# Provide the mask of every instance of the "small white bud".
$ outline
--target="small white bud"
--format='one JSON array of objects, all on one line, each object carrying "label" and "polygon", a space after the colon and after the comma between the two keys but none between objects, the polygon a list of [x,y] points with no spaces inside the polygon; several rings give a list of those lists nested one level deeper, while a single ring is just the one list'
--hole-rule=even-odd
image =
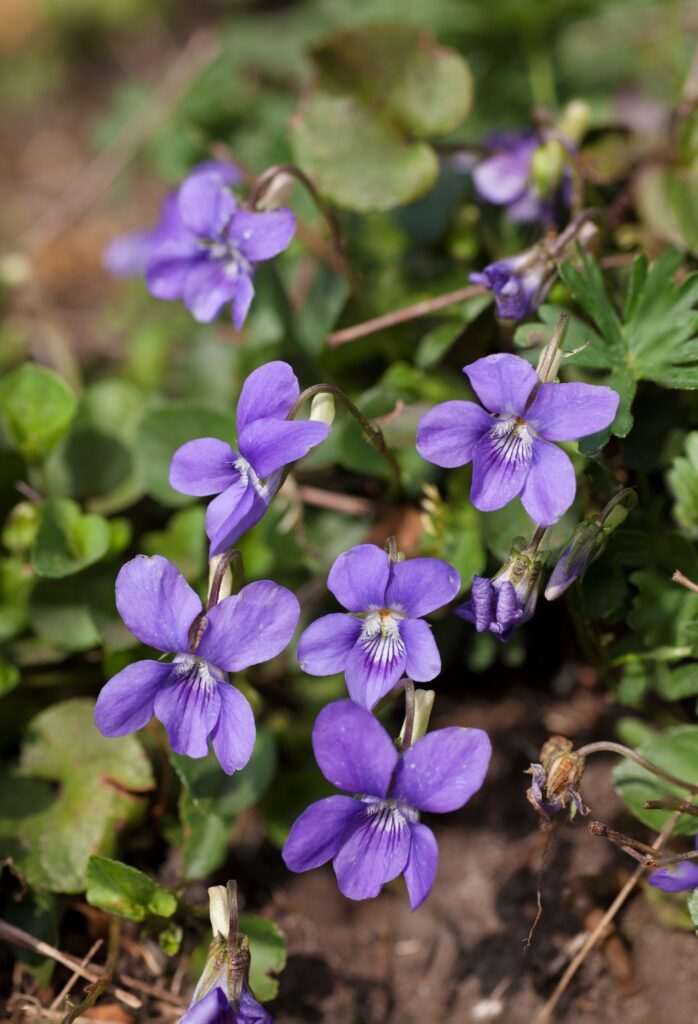
[{"label": "small white bud", "polygon": [[[415,689],[414,696],[415,701],[413,729],[412,732],[412,744],[422,737],[427,733],[431,713],[435,697],[435,691],[429,690]],[[404,738],[405,722],[403,724],[399,738],[401,745]]]},{"label": "small white bud", "polygon": [[[218,601],[219,602],[232,595],[233,578],[233,574],[229,565],[223,576],[219,592]],[[213,583],[217,569],[221,559],[226,556],[224,553],[212,557],[209,563],[209,592]]]},{"label": "small white bud", "polygon": [[321,392],[312,399],[309,420],[326,423],[330,427],[335,419],[335,401],[333,395],[325,392]]},{"label": "small white bud", "polygon": [[293,191],[295,184],[295,179],[292,175],[282,172],[274,175],[274,176],[262,195],[257,202],[256,208],[261,211],[272,210],[285,205],[290,196]]},{"label": "small white bud", "polygon": [[214,937],[219,936],[227,940],[229,933],[229,929],[230,909],[228,895],[226,887],[221,885],[208,887],[209,903],[209,910],[211,925]]}]

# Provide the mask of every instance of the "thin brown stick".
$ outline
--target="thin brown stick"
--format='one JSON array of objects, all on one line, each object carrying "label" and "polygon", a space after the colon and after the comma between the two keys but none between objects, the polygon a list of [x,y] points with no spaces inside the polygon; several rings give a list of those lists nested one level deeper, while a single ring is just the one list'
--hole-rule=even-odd
[{"label": "thin brown stick", "polygon": [[[80,977],[80,973],[74,972],[71,977],[51,1003],[48,1010],[57,1010]],[[80,966],[84,968],[88,965],[103,944],[103,939],[97,939],[86,955],[80,962]]]},{"label": "thin brown stick", "polygon": [[304,503],[316,507],[345,513],[352,516],[371,515],[375,514],[377,507],[376,503],[370,499],[357,496],[347,495],[310,486],[299,486],[298,495]]},{"label": "thin brown stick", "polygon": [[330,347],[337,347],[357,339],[410,320],[427,316],[439,310],[486,293],[487,289],[479,285],[470,285],[420,302],[329,334],[326,341]]},{"label": "thin brown stick", "polygon": [[121,949],[120,943],[122,924],[120,919],[116,917],[109,917],[109,928],[108,951],[104,968],[98,981],[90,986],[91,990],[81,1002],[66,1013],[61,1024],[72,1024],[88,1010],[92,1008],[104,992],[108,989],[111,984]]},{"label": "thin brown stick", "polygon": [[671,783],[692,793],[698,794],[698,786],[681,779],[668,772],[627,746],[610,741],[601,741],[588,744],[578,749],[575,753],[580,757],[586,757],[594,753],[605,752],[616,753],[632,761],[647,771]]},{"label": "thin brown stick", "polygon": [[[80,961],[76,958],[64,953],[56,948],[9,923],[4,920],[0,919],[0,939],[33,951],[42,956],[49,957],[91,982],[98,982],[101,976],[101,972],[90,967],[81,967]],[[134,1009],[140,1009],[143,1004],[138,998],[121,988],[114,986],[112,991],[123,1003]],[[137,979],[128,979],[124,975],[122,979],[126,985]],[[130,986],[136,988],[136,984]]]},{"label": "thin brown stick", "polygon": [[694,593],[698,593],[698,585],[683,574],[677,569],[672,575],[672,581],[678,583]]},{"label": "thin brown stick", "polygon": [[52,200],[48,208],[24,234],[23,245],[34,252],[44,248],[60,237],[69,224],[81,218],[113,183],[139,150],[175,108],[184,94],[220,54],[220,42],[212,32],[203,29],[194,32],[185,47],[176,57],[139,111],[126,125],[113,145],[100,152],[70,183],[60,196]]},{"label": "thin brown stick", "polygon": [[[576,973],[590,952],[602,937],[610,923],[624,904],[646,869],[644,865],[639,865],[623,886],[611,905],[601,918],[567,968],[551,996],[533,1020],[531,1024],[548,1024],[552,1014]],[[675,813],[666,823],[652,845],[652,849],[660,850],[672,833],[680,814]]]}]

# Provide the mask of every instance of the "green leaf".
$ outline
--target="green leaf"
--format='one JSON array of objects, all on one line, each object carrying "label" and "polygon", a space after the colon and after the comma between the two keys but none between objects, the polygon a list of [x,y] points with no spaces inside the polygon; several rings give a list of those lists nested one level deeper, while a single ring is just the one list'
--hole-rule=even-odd
[{"label": "green leaf", "polygon": [[312,52],[319,75],[318,85],[304,98],[291,124],[291,137],[297,161],[329,199],[345,209],[360,212],[385,210],[409,202],[427,191],[438,177],[438,160],[434,149],[422,139],[442,135],[456,128],[468,114],[472,98],[472,81],[468,65],[457,52],[440,46],[429,34],[397,22],[394,26],[377,24],[334,34]]},{"label": "green leaf", "polygon": [[698,936],[698,888],[691,891],[688,897],[687,906],[694,929]]},{"label": "green leaf", "polygon": [[225,859],[229,833],[236,816],[245,809],[257,803],[272,781],[276,770],[277,756],[275,736],[263,727],[259,727],[252,758],[245,767],[231,776],[224,774],[212,750],[205,758],[193,759],[171,753],[170,758],[184,787],[180,803],[180,816],[184,832],[184,877],[190,879],[202,877],[219,867]]},{"label": "green leaf", "polygon": [[146,533],[142,539],[142,550],[149,555],[159,554],[173,562],[187,579],[194,580],[201,578],[207,566],[207,546],[205,528],[205,507],[197,505],[175,512],[171,517],[165,530]]},{"label": "green leaf", "polygon": [[[625,321],[621,320],[609,296],[606,283],[598,265],[588,253],[581,253],[582,269],[567,263],[560,268],[560,275],[575,299],[594,322],[598,331],[590,333],[589,343],[584,350],[570,357],[570,363],[608,371],[604,383],[620,392],[621,402],[616,418],[609,430],[582,441],[579,450],[588,455],[601,448],[611,434],[625,437],[632,426],[632,405],[638,382],[644,379],[671,389],[692,390],[698,386],[698,274],[687,275],[680,283],[676,277],[682,258],[679,253],[668,249],[649,268],[645,256],[639,256],[632,268],[624,305]],[[549,323],[550,310],[541,314]],[[524,342],[531,337],[530,331],[522,336]]]},{"label": "green leaf", "polygon": [[147,875],[135,868],[113,859],[97,856],[91,856],[87,865],[87,885],[86,898],[88,903],[109,913],[141,923],[150,915],[169,917],[176,911],[177,902],[174,895],[150,879]]},{"label": "green leaf", "polygon": [[21,754],[19,772],[4,779],[0,789],[0,857],[9,857],[33,888],[68,893],[81,892],[86,888],[88,860],[92,854],[110,855],[115,852],[120,832],[143,820],[147,805],[141,794],[155,788],[150,764],[139,742],[133,735],[110,740],[99,733],[93,721],[94,701],[77,698],[53,704],[33,719]]},{"label": "green leaf", "polygon": [[641,218],[659,238],[688,251],[694,255],[698,255],[698,168],[686,169],[654,165],[647,168],[635,178],[635,195],[638,211]]},{"label": "green leaf", "polygon": [[693,431],[686,436],[685,443],[685,456],[676,456],[667,474],[667,484],[675,499],[674,514],[677,522],[693,536],[698,536],[698,431]]},{"label": "green leaf", "polygon": [[126,381],[113,379],[98,382],[90,387],[83,396],[69,432],[52,451],[44,467],[47,488],[51,495],[81,500],[87,497],[126,494],[130,502],[137,500],[139,494],[135,487],[133,457],[140,423],[148,407],[149,399],[143,391]]},{"label": "green leaf", "polygon": [[20,671],[16,666],[0,658],[0,698],[5,696],[17,687],[20,681]]},{"label": "green leaf", "polygon": [[[660,799],[667,796],[686,798],[690,797],[686,790],[667,782],[625,758],[613,769],[613,778],[616,790],[630,811],[643,823],[656,830],[660,830],[674,812],[661,810],[645,810],[642,805],[646,802]],[[670,729],[638,747],[637,752],[673,775],[690,783],[698,784],[698,726],[687,725]],[[698,833],[698,817],[683,814],[678,821],[673,834],[692,835]]]},{"label": "green leaf", "polygon": [[248,937],[250,944],[250,972],[249,976],[250,988],[258,1000],[266,1002],[276,997],[279,988],[278,977],[286,965],[286,947],[284,934],[277,925],[265,918],[255,914],[241,913],[239,917],[239,931]]},{"label": "green leaf", "polygon": [[144,492],[170,508],[190,503],[192,499],[173,490],[169,484],[169,469],[172,456],[181,445],[191,440],[206,437],[214,437],[228,442],[232,441],[233,417],[187,402],[172,402],[147,412],[140,426],[135,456],[136,473]]},{"label": "green leaf", "polygon": [[[433,149],[426,142],[411,141],[396,127],[370,111],[355,97],[318,90],[305,97],[291,125],[291,138],[298,163],[316,183],[326,197],[341,208],[359,213],[384,210],[405,204],[426,192],[435,183],[438,173],[438,160]],[[369,151],[372,159],[365,159]]]},{"label": "green leaf", "polygon": [[66,383],[57,375],[49,370],[28,362],[6,376],[0,385],[0,414],[6,425],[11,442],[26,459],[33,461],[43,458],[67,431],[75,413],[77,405],[76,398]]},{"label": "green leaf", "polygon": [[102,558],[109,551],[111,534],[108,522],[97,514],[83,514],[78,503],[68,499],[51,499],[46,503],[32,553],[32,564],[38,575],[55,579],[71,575],[78,572]]}]

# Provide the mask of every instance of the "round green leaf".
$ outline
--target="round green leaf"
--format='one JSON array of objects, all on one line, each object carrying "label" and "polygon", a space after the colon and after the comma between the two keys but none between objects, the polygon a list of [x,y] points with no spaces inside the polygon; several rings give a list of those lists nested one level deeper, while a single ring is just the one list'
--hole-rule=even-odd
[{"label": "round green leaf", "polygon": [[[669,783],[625,758],[614,768],[613,777],[616,790],[629,809],[640,821],[658,831],[674,812],[661,810],[645,810],[642,805],[646,802],[657,800],[670,796],[687,799],[690,795],[683,789]],[[698,727],[689,725],[671,729],[649,740],[638,748],[638,753],[677,777],[698,785]],[[679,818],[674,834],[692,835],[698,832],[698,817],[684,815]]]},{"label": "round green leaf", "polygon": [[328,198],[342,208],[360,213],[385,210],[407,203],[426,192],[434,183],[438,174],[438,160],[432,148],[425,142],[412,140],[393,122],[386,120],[355,97],[318,89],[306,98],[292,121],[291,136],[297,162]]},{"label": "round green leaf", "polygon": [[108,522],[97,514],[83,514],[78,504],[68,499],[51,499],[44,508],[41,524],[38,531],[32,554],[32,565],[39,575],[50,578],[61,578],[78,572],[102,558],[109,550],[111,534]]},{"label": "round green leaf", "polygon": [[11,373],[0,384],[0,414],[6,426],[11,442],[27,460],[41,460],[67,431],[76,411],[77,401],[69,387],[58,375],[47,369],[28,362]]}]

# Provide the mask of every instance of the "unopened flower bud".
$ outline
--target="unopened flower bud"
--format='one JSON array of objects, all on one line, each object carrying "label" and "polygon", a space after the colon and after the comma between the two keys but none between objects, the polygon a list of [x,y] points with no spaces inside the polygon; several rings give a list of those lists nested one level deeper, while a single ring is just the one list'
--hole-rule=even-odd
[{"label": "unopened flower bud", "polygon": [[2,531],[2,543],[11,553],[20,554],[32,547],[39,528],[41,517],[41,508],[36,504],[29,501],[23,501],[14,506],[7,518]]},{"label": "unopened flower bud", "polygon": [[588,130],[591,117],[591,110],[589,105],[585,100],[576,99],[569,102],[563,110],[562,116],[557,126],[558,131],[573,143],[578,145]]},{"label": "unopened flower bud", "polygon": [[266,211],[275,209],[285,206],[293,191],[296,183],[294,177],[286,172],[281,171],[275,174],[256,203],[256,209],[260,211]]},{"label": "unopened flower bud", "polygon": [[540,590],[543,562],[535,547],[520,548],[515,546],[506,562],[492,579],[475,576],[473,580],[470,599],[455,609],[456,614],[475,625],[478,632],[488,631],[499,637],[502,642],[508,641],[515,628],[525,623],[533,616]]},{"label": "unopened flower bud", "polygon": [[[428,729],[430,717],[435,697],[435,691],[429,690],[415,689],[414,694],[414,715],[411,742],[413,743],[424,736]],[[400,746],[404,742],[405,724],[404,722],[399,737]]]},{"label": "unopened flower bud", "polygon": [[558,188],[562,180],[566,158],[565,150],[561,142],[556,139],[551,139],[536,148],[532,154],[530,179],[537,194],[541,197],[548,196]]},{"label": "unopened flower bud", "polygon": [[609,502],[599,516],[585,520],[577,528],[573,536],[561,553],[551,575],[545,590],[546,600],[554,600],[561,596],[575,580],[581,577],[591,563],[603,553],[611,535],[625,520],[632,509],[637,503],[637,496],[635,490],[629,488],[622,491]]},{"label": "unopened flower bud", "polygon": [[230,906],[227,888],[221,885],[208,887],[209,905],[209,912],[212,930],[214,938],[219,937],[227,939],[229,934],[230,914]]},{"label": "unopened flower bud", "polygon": [[335,417],[335,401],[334,397],[331,393],[321,392],[312,399],[309,418],[310,420],[324,423],[331,427]]},{"label": "unopened flower bud", "polygon": [[[225,570],[222,577],[218,594],[218,603],[231,595],[233,586],[233,573],[230,563]],[[209,564],[209,591],[211,590],[218,568],[222,560],[229,557],[226,551],[211,558]]]}]

